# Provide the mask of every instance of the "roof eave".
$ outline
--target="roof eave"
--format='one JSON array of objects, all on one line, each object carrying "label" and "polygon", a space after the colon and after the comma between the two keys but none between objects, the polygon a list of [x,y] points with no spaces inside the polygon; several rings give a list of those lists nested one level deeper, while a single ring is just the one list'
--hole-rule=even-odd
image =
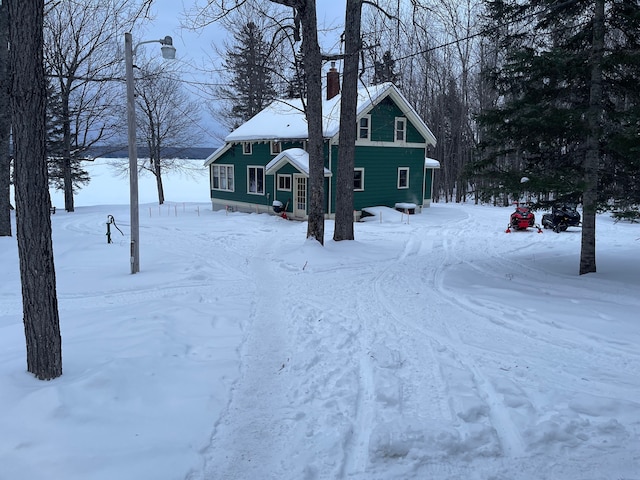
[{"label": "roof eave", "polygon": [[222,146],[212,153],[205,161],[203,165],[204,167],[208,166],[214,162],[219,158],[227,151],[232,147],[232,143],[224,143],[226,144]]}]

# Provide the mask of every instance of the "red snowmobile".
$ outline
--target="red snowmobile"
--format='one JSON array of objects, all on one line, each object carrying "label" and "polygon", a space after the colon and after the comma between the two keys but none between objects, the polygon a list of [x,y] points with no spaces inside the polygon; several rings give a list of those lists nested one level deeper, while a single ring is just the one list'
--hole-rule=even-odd
[{"label": "red snowmobile", "polygon": [[525,230],[530,227],[537,228],[538,233],[542,233],[542,229],[535,222],[535,216],[528,206],[521,205],[517,202],[515,202],[516,207],[515,211],[511,214],[509,223],[506,230],[506,233],[510,233],[511,229],[518,230]]}]

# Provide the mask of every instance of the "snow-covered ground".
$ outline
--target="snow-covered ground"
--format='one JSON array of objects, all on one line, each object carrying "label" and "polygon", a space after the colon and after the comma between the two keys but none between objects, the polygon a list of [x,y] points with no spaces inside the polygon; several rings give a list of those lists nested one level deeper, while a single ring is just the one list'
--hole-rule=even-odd
[{"label": "snow-covered ground", "polygon": [[[121,201],[94,202],[80,193],[75,214],[61,211],[51,216],[63,345],[63,377],[44,383],[26,373],[16,238],[0,238],[0,479],[131,480],[323,479],[640,480],[640,224],[614,223],[606,214],[598,218],[598,273],[578,276],[580,230],[504,233],[511,209],[470,205],[438,204],[410,218],[386,210],[380,218],[355,225],[356,242],[332,242],[333,223],[327,220],[325,247],[305,240],[306,225],[263,214],[212,212],[207,201],[207,177],[177,189],[166,179],[168,206],[141,205],[141,273],[129,274],[128,181],[108,182]],[[106,215],[113,215],[124,236],[112,228],[113,244],[106,244]]]}]

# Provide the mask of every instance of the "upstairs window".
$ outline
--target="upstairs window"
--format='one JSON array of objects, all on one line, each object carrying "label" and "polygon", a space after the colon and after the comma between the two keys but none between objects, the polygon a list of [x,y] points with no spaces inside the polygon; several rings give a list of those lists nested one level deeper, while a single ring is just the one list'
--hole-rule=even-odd
[{"label": "upstairs window", "polygon": [[406,119],[401,117],[397,117],[395,121],[395,141],[400,142],[404,142],[406,139]]},{"label": "upstairs window", "polygon": [[282,147],[281,142],[277,141],[271,141],[270,143],[270,147],[271,155],[277,155],[282,152]]},{"label": "upstairs window", "polygon": [[364,168],[358,168],[354,169],[354,191],[363,191],[364,189]]},{"label": "upstairs window", "polygon": [[398,173],[397,188],[400,189],[405,189],[409,188],[409,168],[407,167],[399,167],[398,169]]},{"label": "upstairs window", "polygon": [[361,118],[358,123],[358,139],[365,140],[370,140],[370,116],[368,115]]},{"label": "upstairs window", "polygon": [[243,155],[252,155],[252,143],[250,142],[244,142],[243,141],[242,146]]}]

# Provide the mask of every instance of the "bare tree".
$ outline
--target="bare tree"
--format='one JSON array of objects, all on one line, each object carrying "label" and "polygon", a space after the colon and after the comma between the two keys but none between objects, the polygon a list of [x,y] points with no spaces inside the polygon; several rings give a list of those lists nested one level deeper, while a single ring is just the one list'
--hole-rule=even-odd
[{"label": "bare tree", "polygon": [[117,76],[115,68],[120,68],[118,55],[113,54],[114,47],[118,45],[116,22],[127,22],[130,4],[125,0],[107,0],[100,2],[80,0],[71,2],[52,2],[45,18],[45,56],[48,73],[57,80],[53,83],[59,96],[62,131],[61,152],[56,152],[62,164],[58,169],[61,173],[61,183],[64,189],[65,209],[70,212],[74,211],[74,172],[87,149],[116,130],[110,127],[114,117],[112,113],[113,105],[112,99],[117,97],[111,93],[116,86],[111,80]]},{"label": "bare tree", "polygon": [[15,166],[17,238],[22,289],[23,309],[27,356],[27,369],[39,379],[49,380],[62,375],[62,354],[51,231],[46,154],[46,87],[43,57],[43,32],[44,0],[3,0],[7,2],[10,27],[10,62],[11,81],[10,100],[15,150]]},{"label": "bare tree", "polygon": [[9,53],[8,48],[9,27],[6,2],[0,1],[0,236],[12,236],[10,206],[10,156],[9,147],[11,123],[10,119],[9,100],[9,84],[8,57]]},{"label": "bare tree", "polygon": [[162,179],[163,171],[186,171],[188,167],[183,160],[167,157],[164,153],[168,147],[186,147],[194,143],[193,127],[199,120],[199,103],[191,99],[183,89],[179,80],[171,77],[163,71],[161,67],[149,65],[144,68],[146,75],[136,81],[136,103],[140,115],[137,116],[138,130],[146,142],[149,152],[149,159],[143,159],[139,167],[152,173],[156,178],[159,205],[165,201]]}]

